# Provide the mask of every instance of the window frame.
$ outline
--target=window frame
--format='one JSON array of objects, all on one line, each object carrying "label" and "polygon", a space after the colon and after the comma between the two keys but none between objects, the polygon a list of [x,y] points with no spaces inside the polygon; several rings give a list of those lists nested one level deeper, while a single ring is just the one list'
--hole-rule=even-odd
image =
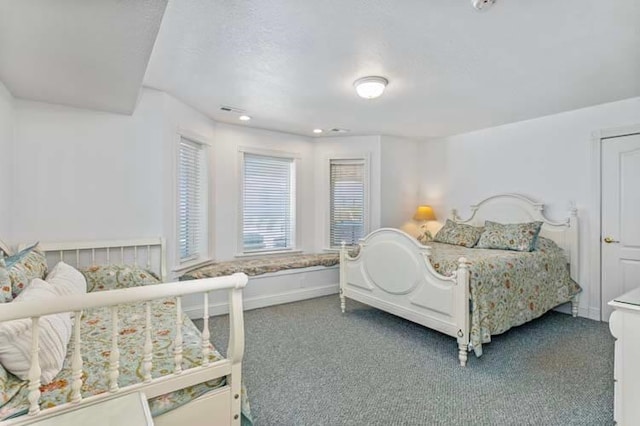
[{"label": "window frame", "polygon": [[[236,257],[249,257],[262,256],[274,254],[293,253],[299,253],[303,251],[300,248],[300,220],[299,216],[301,211],[299,184],[300,171],[299,169],[300,159],[300,155],[296,153],[284,151],[259,149],[248,147],[238,147],[238,181],[239,187],[237,204],[238,202],[237,226]],[[293,197],[292,206],[294,210],[293,214],[291,238],[292,236],[292,243],[291,247],[279,249],[268,248],[270,249],[244,250],[244,175],[245,157],[246,154],[250,155],[272,157],[291,160],[292,164],[292,193],[289,195]]]},{"label": "window frame", "polygon": [[339,251],[340,247],[331,246],[331,161],[362,161],[364,169],[363,173],[364,179],[363,186],[364,184],[364,222],[363,237],[370,233],[371,225],[371,220],[370,216],[371,210],[371,186],[370,165],[371,153],[361,153],[353,155],[332,155],[325,158],[325,177],[324,182],[326,190],[325,202],[324,228],[324,241],[325,251]]},{"label": "window frame", "polygon": [[[209,140],[202,136],[183,129],[178,129],[176,138],[174,160],[174,171],[173,175],[174,195],[173,201],[174,209],[174,232],[175,266],[172,272],[178,272],[191,267],[210,261],[212,257],[211,251],[212,247],[212,237],[210,232],[212,228],[212,213],[211,200],[213,199],[212,190],[210,158],[211,154],[211,144]],[[179,206],[180,194],[179,181],[181,144],[183,139],[199,146],[200,152],[200,161],[202,169],[200,173],[201,185],[201,192],[200,196],[202,204],[200,246],[197,254],[189,258],[182,259],[180,252],[180,230],[180,217]]]}]

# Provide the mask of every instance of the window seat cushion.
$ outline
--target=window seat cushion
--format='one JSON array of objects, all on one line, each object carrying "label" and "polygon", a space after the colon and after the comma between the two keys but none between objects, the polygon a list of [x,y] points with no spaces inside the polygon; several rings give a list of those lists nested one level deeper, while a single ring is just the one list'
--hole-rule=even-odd
[{"label": "window seat cushion", "polygon": [[243,272],[249,276],[253,276],[285,270],[321,266],[329,267],[339,264],[339,253],[323,253],[319,254],[305,254],[257,258],[212,263],[198,268],[188,272],[181,276],[179,280],[187,280],[216,277],[230,275],[234,273]]}]

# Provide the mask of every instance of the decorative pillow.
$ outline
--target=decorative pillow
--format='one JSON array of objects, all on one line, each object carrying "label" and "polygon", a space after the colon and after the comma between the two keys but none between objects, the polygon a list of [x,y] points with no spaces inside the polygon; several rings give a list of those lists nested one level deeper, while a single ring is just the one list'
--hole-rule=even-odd
[{"label": "decorative pillow", "polygon": [[37,278],[44,279],[47,271],[47,266],[46,259],[43,253],[32,247],[32,250],[27,253],[9,268],[8,267],[12,290],[12,297],[14,298],[30,283],[32,279]]},{"label": "decorative pillow", "polygon": [[[67,350],[67,346],[71,336],[72,324],[69,313],[62,313],[41,317],[39,323],[39,361],[41,368],[41,384],[49,384],[61,370]],[[0,323],[0,361],[6,370],[23,380],[28,380],[31,358],[32,323],[29,318]],[[19,303],[29,301],[39,301],[43,303],[53,303],[58,297],[50,284],[39,279],[34,279],[32,283],[21,292],[12,303]]]},{"label": "decorative pillow", "polygon": [[475,246],[483,232],[483,228],[464,224],[460,224],[448,219],[445,224],[438,232],[432,241],[462,246],[471,248]]},{"label": "decorative pillow", "polygon": [[79,294],[85,294],[87,291],[87,283],[83,274],[71,266],[61,261],[49,272],[45,280],[52,285],[54,291],[60,296],[65,296]]},{"label": "decorative pillow", "polygon": [[31,252],[36,248],[39,243],[40,242],[36,242],[36,243],[30,246],[25,248],[19,252],[13,255],[7,256],[5,259],[5,261],[7,268],[10,268],[17,263],[23,259]]},{"label": "decorative pillow", "polygon": [[8,270],[7,271],[4,259],[0,258],[0,303],[10,302],[13,298],[12,296],[11,281]]},{"label": "decorative pillow", "polygon": [[156,275],[149,271],[133,265],[114,264],[114,265],[91,266],[85,269],[81,270],[87,281],[87,292],[110,290],[141,286],[160,283],[160,279]]},{"label": "decorative pillow", "polygon": [[486,221],[484,230],[476,247],[487,249],[497,249],[527,252],[534,250],[542,224],[542,222],[535,222],[511,224],[502,224],[490,221]]}]

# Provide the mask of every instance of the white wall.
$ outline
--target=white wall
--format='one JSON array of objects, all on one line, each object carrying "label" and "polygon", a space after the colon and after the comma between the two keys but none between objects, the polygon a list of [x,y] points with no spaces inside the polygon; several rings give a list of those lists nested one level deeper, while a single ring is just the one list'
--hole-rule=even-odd
[{"label": "white wall", "polygon": [[591,171],[592,132],[602,129],[636,124],[640,123],[640,97],[592,107],[422,143],[420,147],[420,198],[436,207],[439,218],[442,222],[448,217],[451,208],[458,208],[463,218],[469,212],[468,206],[496,193],[513,192],[523,194],[547,204],[546,214],[553,219],[560,220],[566,217],[571,202],[575,202],[579,209],[581,242],[579,283],[584,289],[581,306],[590,310],[580,312],[595,318],[599,317],[599,284],[589,282],[589,263],[599,259],[590,259],[589,241],[593,206]]},{"label": "white wall", "polygon": [[232,259],[238,254],[240,167],[240,148],[294,154],[298,160],[297,192],[298,198],[298,248],[309,253],[326,249],[326,226],[328,222],[328,179],[326,163],[330,157],[368,156],[370,163],[370,226],[372,230],[382,226],[401,226],[409,219],[417,201],[417,183],[415,161],[417,143],[403,139],[377,136],[313,138],[215,122],[206,116],[163,92],[144,88],[133,116],[121,115],[20,100],[16,100],[15,127],[16,139],[14,157],[20,167],[9,177],[17,183],[12,190],[13,242],[129,238],[133,237],[166,236],[170,268],[176,265],[175,240],[175,158],[180,132],[210,144],[210,169],[211,255],[218,260]]},{"label": "white wall", "polygon": [[419,180],[418,165],[418,154],[419,144],[412,140],[387,136],[381,136],[381,227],[388,227],[399,228],[411,233],[415,233],[416,225],[411,219],[417,206],[420,202],[418,195],[418,184]]},{"label": "white wall", "polygon": [[[169,266],[174,267],[175,192],[174,179],[175,156],[180,131],[211,143],[210,168],[212,179],[210,191],[212,254],[219,260],[232,259],[237,252],[239,173],[239,147],[295,153],[299,156],[298,194],[300,201],[300,248],[306,251],[315,250],[315,212],[313,146],[310,138],[218,123],[163,92],[145,88],[133,116],[78,109],[42,103],[16,100],[16,137],[15,158],[22,167],[16,169],[13,178],[16,184],[11,193],[14,209],[12,242],[132,238],[164,235],[167,239]],[[0,103],[0,115],[3,111],[4,103]]]},{"label": "white wall", "polygon": [[145,91],[133,116],[99,112],[26,101],[16,101],[16,133],[15,156],[17,166],[14,171],[14,239],[18,242],[37,240],[46,241],[104,239],[112,239],[162,235],[163,186],[160,178],[163,173],[163,130],[162,123],[163,93],[155,91]]},{"label": "white wall", "polygon": [[10,244],[13,238],[12,231],[11,213],[12,211],[12,203],[10,191],[13,184],[13,177],[12,173],[14,164],[13,157],[14,127],[14,101],[12,96],[0,81],[0,239]]}]

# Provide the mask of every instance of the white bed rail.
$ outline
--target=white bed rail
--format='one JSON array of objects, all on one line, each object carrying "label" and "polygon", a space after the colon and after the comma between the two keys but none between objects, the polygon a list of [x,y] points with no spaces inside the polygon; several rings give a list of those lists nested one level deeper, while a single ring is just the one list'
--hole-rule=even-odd
[{"label": "white bed rail", "polygon": [[[2,424],[20,424],[29,422],[37,414],[39,418],[71,409],[81,402],[87,403],[143,389],[147,398],[153,398],[172,391],[228,375],[234,403],[233,412],[234,424],[240,424],[240,367],[244,351],[244,330],[242,300],[242,291],[248,280],[246,274],[238,273],[231,276],[153,285],[77,295],[64,298],[64,303],[44,305],[40,302],[9,303],[0,305],[0,321],[30,318],[32,323],[31,367],[29,373],[29,415],[6,421]],[[41,317],[62,312],[75,312],[73,336],[74,346],[72,365],[71,402],[41,411],[40,406],[40,379],[41,371],[38,357],[39,347],[39,321]],[[227,290],[229,295],[230,334],[227,358],[213,363],[208,363],[210,334],[206,313],[204,320],[202,338],[202,366],[183,370],[182,366],[181,299],[185,295],[202,293],[204,297],[204,310],[208,309],[208,292]],[[110,306],[112,319],[112,342],[109,360],[109,392],[85,398],[81,395],[82,379],[82,366],[81,316],[84,309]],[[118,304],[145,303],[146,309],[142,364],[143,382],[122,388],[118,387],[119,365],[118,332]],[[176,298],[176,337],[174,343],[174,374],[155,378],[151,376],[153,357],[151,310],[151,301],[165,298]]]},{"label": "white bed rail", "polygon": [[[123,240],[95,241],[40,242],[38,248],[45,253],[50,268],[59,261],[63,261],[77,268],[96,265],[108,265],[116,263],[135,265],[156,273],[164,283],[167,277],[166,254],[166,243],[163,237],[148,237]],[[29,244],[20,244],[19,249],[25,248]]]}]

